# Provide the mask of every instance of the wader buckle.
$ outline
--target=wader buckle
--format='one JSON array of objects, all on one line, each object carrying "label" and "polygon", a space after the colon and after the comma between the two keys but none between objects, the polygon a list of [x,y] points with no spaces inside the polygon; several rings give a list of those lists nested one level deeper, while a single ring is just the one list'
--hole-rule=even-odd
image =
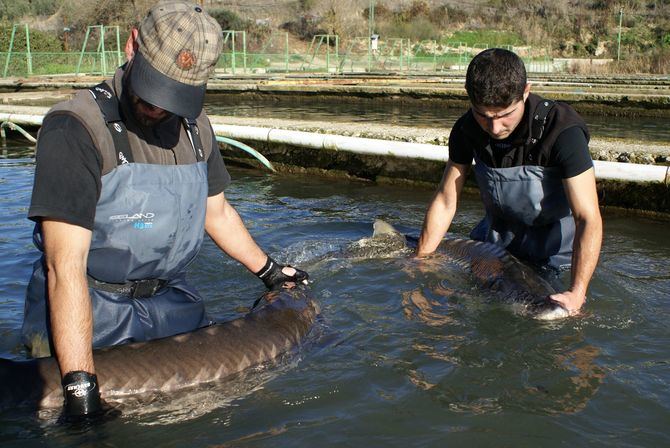
[{"label": "wader buckle", "polygon": [[167,280],[155,279],[150,279],[146,280],[141,280],[132,282],[130,294],[133,299],[141,299],[150,297],[154,295],[165,286],[168,282]]},{"label": "wader buckle", "polygon": [[166,286],[169,282],[168,280],[156,279],[152,279],[133,281],[120,284],[103,282],[97,280],[90,276],[88,276],[88,283],[89,287],[103,291],[110,292],[116,294],[127,295],[134,299],[148,298],[154,295]]}]

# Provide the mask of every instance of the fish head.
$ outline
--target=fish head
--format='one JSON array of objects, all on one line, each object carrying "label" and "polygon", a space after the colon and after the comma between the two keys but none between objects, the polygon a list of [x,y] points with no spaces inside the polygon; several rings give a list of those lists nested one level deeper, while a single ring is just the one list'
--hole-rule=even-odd
[{"label": "fish head", "polygon": [[405,243],[405,236],[392,226],[392,225],[385,221],[380,219],[376,219],[373,224],[373,234],[372,238],[384,238],[391,237],[401,239]]},{"label": "fish head", "polygon": [[373,225],[373,236],[361,239],[347,245],[345,252],[348,257],[355,258],[383,258],[396,257],[405,254],[408,250],[405,236],[388,223],[382,220],[376,219]]},{"label": "fish head", "polygon": [[554,302],[551,302],[537,310],[533,317],[538,320],[549,321],[567,318],[570,314],[565,308]]},{"label": "fish head", "polygon": [[537,320],[546,321],[552,321],[567,318],[570,314],[566,309],[558,303],[550,299],[549,296],[536,294],[529,294],[534,296],[533,300],[521,301],[514,304],[513,308],[516,313],[520,315],[527,315]]}]

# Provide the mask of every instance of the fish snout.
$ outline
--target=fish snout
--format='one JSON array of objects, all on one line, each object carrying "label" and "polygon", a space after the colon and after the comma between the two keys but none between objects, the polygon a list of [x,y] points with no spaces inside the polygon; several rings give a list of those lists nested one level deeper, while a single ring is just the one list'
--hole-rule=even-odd
[{"label": "fish snout", "polygon": [[564,308],[558,304],[552,301],[548,300],[546,306],[542,307],[540,311],[534,316],[535,319],[540,320],[546,321],[562,319],[570,316],[569,311]]}]

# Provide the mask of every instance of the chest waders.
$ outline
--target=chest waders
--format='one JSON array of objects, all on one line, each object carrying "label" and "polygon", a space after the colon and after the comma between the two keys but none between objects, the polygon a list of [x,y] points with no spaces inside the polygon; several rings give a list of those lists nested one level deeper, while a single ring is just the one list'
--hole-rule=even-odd
[{"label": "chest waders", "polygon": [[[560,168],[526,165],[503,168],[493,168],[483,163],[475,151],[475,163],[474,172],[486,213],[485,217],[472,231],[470,235],[472,239],[490,242],[503,246],[514,255],[539,266],[548,266],[559,270],[570,266],[571,261],[575,224],[563,186]],[[533,119],[530,138],[525,145],[533,146],[542,138],[547,117],[553,104],[545,100],[536,110]],[[533,162],[533,150],[528,150],[525,157],[527,162]],[[484,150],[492,151],[490,144]]]},{"label": "chest waders", "polygon": [[[197,163],[184,165],[161,165],[134,163],[127,132],[119,111],[119,103],[109,86],[103,83],[91,90],[113,138],[117,159],[117,168],[102,176],[100,197],[97,204],[92,238],[87,264],[89,290],[93,311],[93,347],[97,348],[134,341],[144,341],[190,331],[209,324],[201,297],[196,290],[185,281],[185,270],[196,256],[202,243],[208,190],[207,167],[197,125],[194,120],[183,120]],[[43,255],[36,263],[28,286],[22,335],[24,343],[30,347],[50,340],[48,303]],[[41,230],[38,224],[33,235],[36,246],[43,251]]]}]

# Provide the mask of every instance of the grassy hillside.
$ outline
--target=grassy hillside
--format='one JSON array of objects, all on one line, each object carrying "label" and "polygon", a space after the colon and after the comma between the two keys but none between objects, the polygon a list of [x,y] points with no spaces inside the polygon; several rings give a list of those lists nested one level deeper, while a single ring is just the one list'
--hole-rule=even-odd
[{"label": "grassy hillside", "polygon": [[[409,38],[413,40],[457,41],[473,46],[527,45],[548,48],[554,57],[571,57],[622,58],[623,64],[617,64],[617,70],[659,73],[670,73],[670,0],[593,0],[587,1],[567,0],[375,0],[374,29],[383,38]],[[314,34],[338,34],[342,41],[368,34],[370,0],[200,0],[220,22],[223,29],[247,30],[251,46],[260,44],[275,31],[288,31],[297,39],[309,41]],[[79,44],[87,26],[93,24],[119,24],[124,30],[140,19],[154,0],[0,0],[4,35],[11,23],[29,23],[32,28],[48,27],[53,39],[48,43],[51,50],[55,39],[65,45],[64,27],[70,30],[67,36],[71,46]]]}]

